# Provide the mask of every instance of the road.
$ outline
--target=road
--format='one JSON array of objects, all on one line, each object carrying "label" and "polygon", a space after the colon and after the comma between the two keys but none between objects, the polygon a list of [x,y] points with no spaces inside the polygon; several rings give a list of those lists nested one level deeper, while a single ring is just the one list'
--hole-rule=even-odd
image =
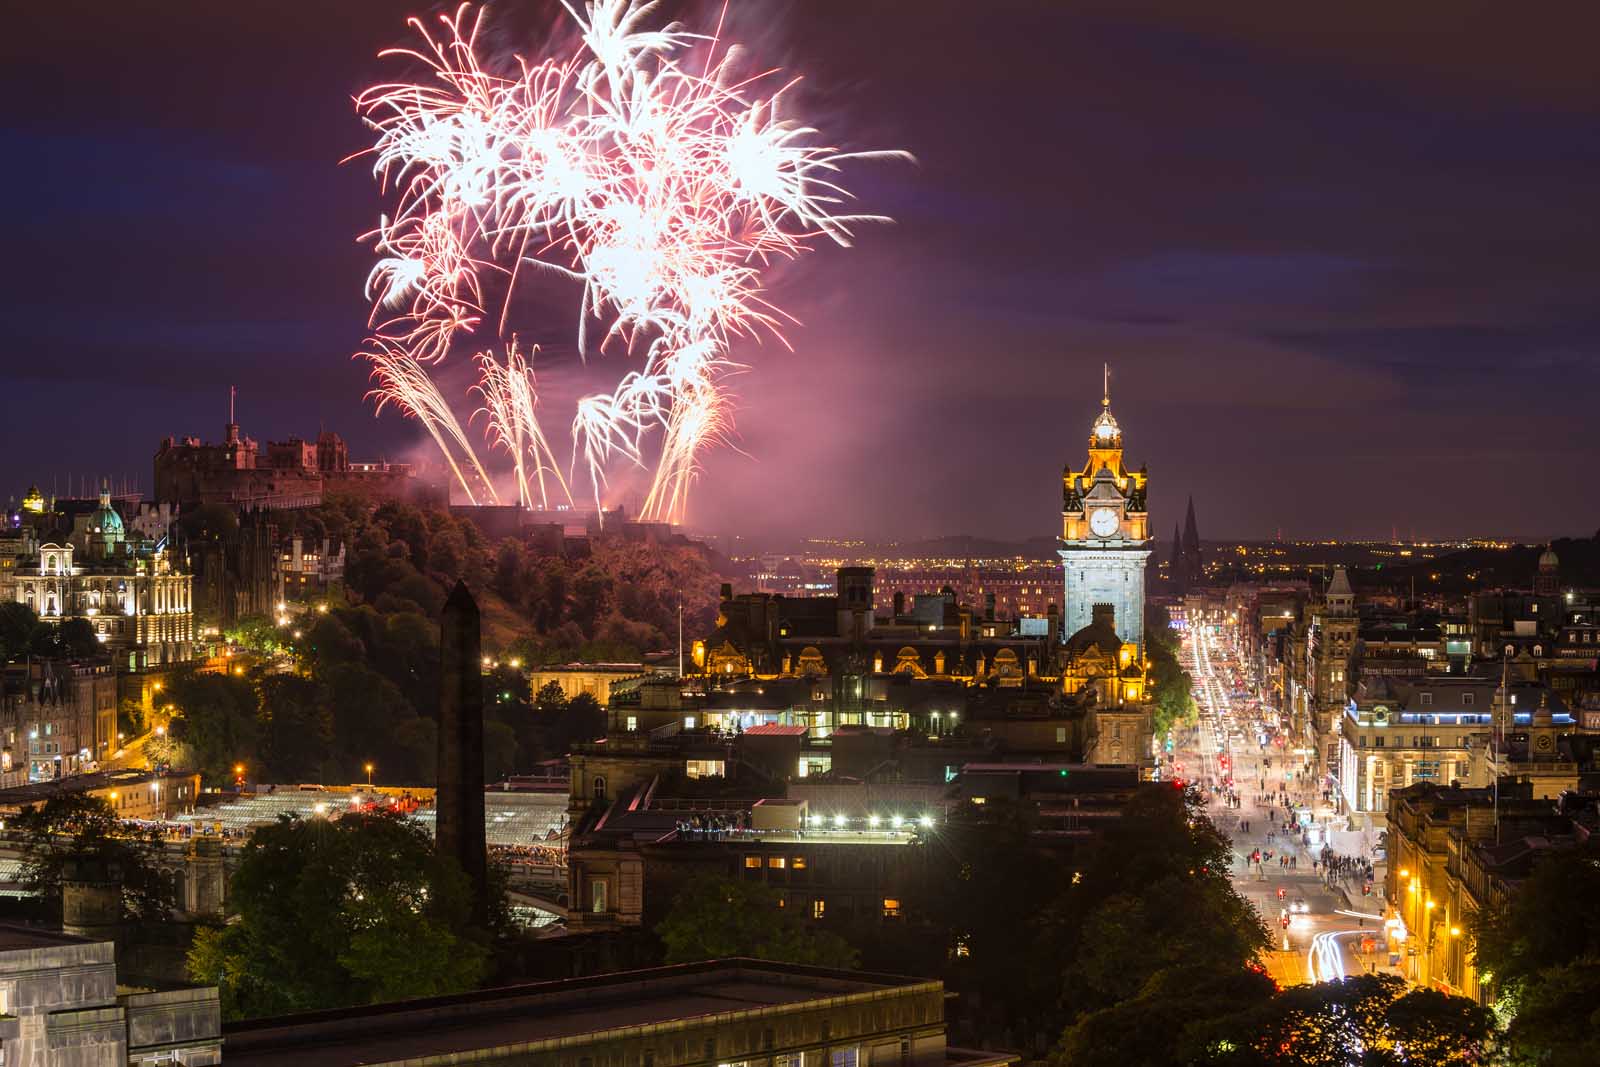
[{"label": "road", "polygon": [[[1282,751],[1266,743],[1266,727],[1259,722],[1259,702],[1246,695],[1247,679],[1230,635],[1211,633],[1210,626],[1191,624],[1183,642],[1201,719],[1197,728],[1175,739],[1175,773],[1205,789],[1213,822],[1233,840],[1232,876],[1236,889],[1256,907],[1273,935],[1276,947],[1266,962],[1275,980],[1284,985],[1330,980],[1382,966],[1383,956],[1360,952],[1364,942],[1381,949],[1381,922],[1375,897],[1347,897],[1327,885],[1312,861],[1321,848],[1305,844],[1299,830],[1284,832],[1285,798],[1304,804],[1314,799],[1290,782],[1284,794]],[[1259,851],[1263,862],[1251,863],[1251,855]]]}]

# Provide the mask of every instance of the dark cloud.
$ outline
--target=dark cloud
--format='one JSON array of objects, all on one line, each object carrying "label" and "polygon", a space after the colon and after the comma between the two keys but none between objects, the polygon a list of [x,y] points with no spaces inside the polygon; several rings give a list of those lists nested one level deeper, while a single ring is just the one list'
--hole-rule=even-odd
[{"label": "dark cloud", "polygon": [[[898,220],[777,272],[773,292],[800,322],[781,344],[743,345],[739,449],[709,456],[694,510],[704,524],[747,531],[1034,535],[1053,528],[1061,463],[1079,459],[1107,359],[1132,462],[1149,464],[1158,529],[1194,493],[1206,534],[1347,534],[1585,533],[1600,525],[1600,501],[1584,492],[1600,452],[1591,428],[1600,346],[1595,190],[1600,174],[1600,85],[1593,77],[1594,6],[1467,3],[1296,5],[1254,0],[1219,5],[1170,0],[816,5],[741,1],[728,8],[728,31],[761,59],[804,73],[793,104],[847,147],[907,147],[916,165],[862,164],[848,178],[864,205]],[[405,38],[410,5],[392,2],[119,5],[65,1],[26,8],[0,43],[0,194],[12,208],[0,274],[10,401],[0,430],[0,486],[92,470],[143,474],[160,435],[219,432],[229,384],[240,386],[240,418],[258,438],[337,426],[361,453],[397,454],[418,444],[415,428],[364,403],[365,372],[348,358],[364,333],[367,251],[357,242],[382,206],[364,161],[339,162],[366,143],[349,98],[393,69],[374,53]],[[538,342],[552,410],[626,362],[616,350],[581,365],[571,343],[575,293],[536,293],[513,309],[525,339]],[[556,4],[504,2],[491,13],[491,48],[507,56],[550,24]],[[721,4],[673,3],[670,12],[701,25]],[[1516,492],[1515,509],[1490,505],[1485,486]]]}]

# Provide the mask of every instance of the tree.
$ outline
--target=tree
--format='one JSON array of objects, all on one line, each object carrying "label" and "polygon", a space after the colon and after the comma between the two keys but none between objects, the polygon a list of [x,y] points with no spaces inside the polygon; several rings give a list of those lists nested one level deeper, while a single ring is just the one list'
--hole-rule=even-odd
[{"label": "tree", "polygon": [[518,744],[516,732],[509,724],[488,719],[484,724],[484,772],[486,781],[493,782],[500,781],[516,772],[518,764]]},{"label": "tree", "polygon": [[1574,962],[1546,967],[1522,991],[1508,1033],[1512,1047],[1524,1062],[1538,1063],[1543,1067],[1588,1067],[1594,1062],[1596,1034],[1600,1031],[1600,957],[1586,956]]},{"label": "tree", "polygon": [[1168,733],[1175,724],[1193,722],[1197,712],[1192,693],[1192,678],[1182,667],[1179,657],[1180,645],[1178,635],[1171,627],[1169,614],[1164,606],[1152,603],[1147,607],[1146,616],[1147,647],[1151,665],[1150,672],[1151,696],[1155,705],[1153,721],[1155,734],[1159,738]]},{"label": "tree", "polygon": [[413,768],[403,739],[406,731],[417,718],[416,711],[391,681],[363,664],[341,664],[318,672],[331,711],[333,738],[331,749],[341,777],[352,780],[357,770],[370,761],[377,762],[389,782],[421,782],[426,780]]},{"label": "tree", "polygon": [[1203,961],[1156,973],[1135,996],[1081,1016],[1066,1030],[1049,1063],[1063,1067],[1160,1067],[1201,1060],[1207,1048],[1204,1032],[1211,1020],[1265,1003],[1275,992],[1273,981],[1259,969],[1227,971]]},{"label": "tree", "polygon": [[159,869],[162,845],[158,831],[142,830],[119,821],[110,804],[86,793],[54,795],[42,804],[27,807],[12,822],[12,828],[22,839],[22,884],[41,897],[57,920],[62,912],[62,881],[77,877],[109,878],[121,881],[123,915],[141,920],[161,918],[173,905],[173,886]]},{"label": "tree", "polygon": [[252,684],[245,678],[226,674],[205,674],[180,678],[171,686],[170,699],[179,712],[170,728],[175,740],[188,745],[195,758],[196,767],[209,783],[232,781],[234,764],[244,762],[260,769],[260,729],[257,694]]},{"label": "tree", "polygon": [[1233,1067],[1398,1067],[1409,1064],[1454,1067],[1483,1062],[1494,1030],[1492,1013],[1468,999],[1428,990],[1407,991],[1404,980],[1388,974],[1363,974],[1338,981],[1289,987],[1264,1003],[1188,1027],[1185,1061]]},{"label": "tree", "polygon": [[25,604],[12,601],[0,604],[0,660],[9,661],[26,654],[32,646],[35,634],[40,625],[36,612]]},{"label": "tree", "polygon": [[305,781],[318,779],[334,735],[324,688],[311,679],[294,675],[278,675],[263,679],[260,691],[260,712],[262,739],[261,757],[269,780]]},{"label": "tree", "polygon": [[[1078,954],[1069,966],[1069,990],[1078,1005],[1109,1005],[1134,996],[1151,979],[1166,970],[1177,969],[1194,960],[1204,960],[1220,973],[1234,974],[1243,972],[1266,946],[1266,933],[1252,905],[1235,892],[1226,878],[1197,874],[1171,874],[1157,881],[1112,896],[1089,914]],[[1206,916],[1204,922],[1195,922],[1196,915]]]},{"label": "tree", "polygon": [[1479,914],[1473,932],[1475,960],[1480,973],[1493,982],[1505,1011],[1513,1016],[1507,1034],[1513,1050],[1530,1061],[1549,1064],[1592,1062],[1594,1034],[1580,1020],[1600,1023],[1594,1008],[1600,988],[1600,919],[1590,907],[1574,907],[1572,902],[1594,900],[1600,893],[1600,844],[1593,840],[1540,857],[1529,876],[1503,906]]},{"label": "tree", "polygon": [[189,955],[189,971],[194,981],[218,985],[228,1018],[251,1017],[458,992],[474,988],[486,972],[488,932],[470,927],[470,892],[466,878],[452,860],[437,853],[427,833],[409,821],[386,814],[350,814],[336,820],[287,818],[252,835],[230,884],[229,906],[238,921],[200,932]]},{"label": "tree", "polygon": [[100,654],[101,648],[99,639],[93,627],[86,619],[78,618],[64,620],[56,629],[56,641],[60,654],[70,659],[83,659]]},{"label": "tree", "polygon": [[655,930],[665,946],[666,963],[675,963],[740,956],[783,962],[849,969],[857,966],[858,956],[853,948],[831,932],[809,929],[799,914],[781,907],[781,896],[764,885],[717,876],[699,876],[690,880],[675,896],[669,912]]}]

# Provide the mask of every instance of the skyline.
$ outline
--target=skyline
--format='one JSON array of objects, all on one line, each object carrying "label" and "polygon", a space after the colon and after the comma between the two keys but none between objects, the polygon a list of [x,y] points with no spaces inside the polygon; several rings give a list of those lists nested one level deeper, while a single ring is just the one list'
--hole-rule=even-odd
[{"label": "skyline", "polygon": [[[1106,361],[1131,464],[1149,464],[1152,525],[1159,541],[1193,494],[1206,538],[1335,537],[1589,536],[1600,523],[1600,504],[1573,492],[1600,456],[1583,407],[1600,381],[1591,200],[1600,158],[1591,130],[1600,104],[1580,43],[1594,14],[1574,8],[1568,33],[1457,8],[1445,36],[1423,8],[1312,17],[1249,4],[1224,12],[1090,3],[1043,15],[1014,4],[981,21],[954,4],[929,5],[913,25],[886,8],[808,20],[796,4],[738,5],[731,29],[805,77],[806,104],[851,148],[897,145],[917,156],[916,167],[863,168],[852,183],[864,202],[901,221],[785,269],[775,288],[800,320],[793,356],[772,345],[743,352],[738,448],[711,456],[689,524],[732,532],[884,538],[963,534],[1012,540],[1051,534],[1061,465],[1081,457]],[[167,434],[218,439],[230,384],[240,387],[239,423],[258,440],[337,429],[360,457],[404,458],[422,438],[414,424],[371,416],[362,367],[349,359],[363,332],[369,250],[353,241],[378,211],[366,166],[337,162],[366,144],[349,99],[383,69],[376,50],[404,41],[406,7],[355,3],[336,25],[307,12],[175,7],[167,22],[76,3],[25,12],[1,75],[13,101],[0,142],[35,165],[7,170],[18,249],[1,270],[13,335],[13,415],[0,435],[5,493],[71,473],[135,474],[148,488],[151,455]],[[558,358],[571,315],[551,310],[552,379],[581,389],[584,376]],[[555,13],[521,5],[513,17],[529,29]],[[69,51],[92,81],[60,65]]]}]

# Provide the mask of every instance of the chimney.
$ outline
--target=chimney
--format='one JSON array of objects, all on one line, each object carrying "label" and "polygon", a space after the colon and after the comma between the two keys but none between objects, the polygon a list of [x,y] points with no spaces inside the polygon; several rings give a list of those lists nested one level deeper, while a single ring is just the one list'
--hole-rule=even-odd
[{"label": "chimney", "polygon": [[464,582],[458,580],[441,614],[441,680],[437,758],[436,847],[440,854],[458,861],[472,888],[474,923],[485,926],[488,912],[484,780],[482,668],[479,609]]},{"label": "chimney", "polygon": [[893,595],[893,615],[897,619],[904,615],[905,603],[905,595],[903,591],[896,590]]}]

